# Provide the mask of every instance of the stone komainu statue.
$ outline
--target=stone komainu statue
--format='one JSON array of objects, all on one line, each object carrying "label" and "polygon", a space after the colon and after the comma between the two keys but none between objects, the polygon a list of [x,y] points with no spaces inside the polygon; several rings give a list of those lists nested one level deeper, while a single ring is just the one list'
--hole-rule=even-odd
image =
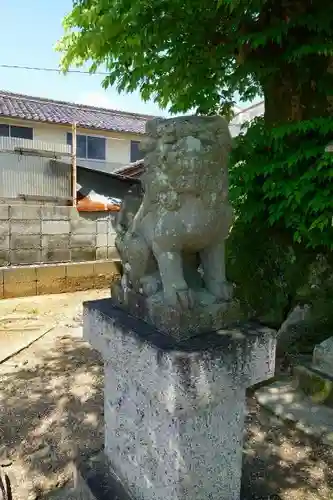
[{"label": "stone komainu statue", "polygon": [[229,300],[231,296],[231,286],[226,282],[224,248],[232,221],[232,209],[228,202],[228,158],[232,141],[226,120],[219,116],[208,117],[191,116],[166,119],[156,119],[146,122],[147,139],[143,146],[145,154],[145,172],[142,177],[143,196],[137,189],[125,197],[119,214],[116,243],[123,265],[122,283],[124,290],[129,289],[147,296],[159,294],[164,302],[174,306],[188,309],[198,302],[214,303]]}]

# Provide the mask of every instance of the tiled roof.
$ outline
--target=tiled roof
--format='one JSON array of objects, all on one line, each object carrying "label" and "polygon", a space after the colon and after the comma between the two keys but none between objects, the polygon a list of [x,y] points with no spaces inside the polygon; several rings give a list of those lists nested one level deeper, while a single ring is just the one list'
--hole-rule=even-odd
[{"label": "tiled roof", "polygon": [[114,170],[113,174],[128,178],[138,179],[143,173],[145,169],[144,161],[143,159],[122,167],[118,169]]},{"label": "tiled roof", "polygon": [[49,99],[29,96],[0,90],[0,116],[19,119],[50,123],[72,125],[74,121],[79,127],[92,129],[145,134],[145,124],[148,119],[153,118],[153,116],[137,114],[102,108],[53,100]]}]

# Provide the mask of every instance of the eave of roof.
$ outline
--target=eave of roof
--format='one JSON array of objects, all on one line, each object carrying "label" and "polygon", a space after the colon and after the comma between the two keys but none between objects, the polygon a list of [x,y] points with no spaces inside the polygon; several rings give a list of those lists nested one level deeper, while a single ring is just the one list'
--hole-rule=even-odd
[{"label": "eave of roof", "polygon": [[143,158],[142,159],[122,167],[114,171],[115,174],[127,177],[128,178],[137,178],[141,176],[145,169],[144,162]]},{"label": "eave of roof", "polygon": [[78,164],[77,167],[78,170],[82,169],[83,170],[88,171],[94,174],[107,178],[112,178],[128,183],[140,183],[140,180],[136,178],[116,173],[117,172],[107,172],[90,168],[86,166]]},{"label": "eave of roof", "polygon": [[43,98],[14,93],[0,90],[0,116],[4,117],[45,123],[65,125],[71,125],[75,122],[81,128],[120,132],[125,132],[137,134],[144,134],[146,121],[156,116],[151,115],[131,113],[112,109],[102,108]]}]

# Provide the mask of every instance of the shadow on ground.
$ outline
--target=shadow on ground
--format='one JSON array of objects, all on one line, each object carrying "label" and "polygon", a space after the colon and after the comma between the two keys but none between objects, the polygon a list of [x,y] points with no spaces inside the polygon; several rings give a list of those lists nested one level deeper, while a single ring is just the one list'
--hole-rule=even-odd
[{"label": "shadow on ground", "polygon": [[[103,409],[102,366],[98,354],[82,341],[65,336],[54,340],[53,347],[33,360],[23,361],[23,366],[14,366],[6,373],[1,372],[0,391],[0,449],[13,462],[12,476],[15,489],[19,492],[25,489],[31,491],[30,498],[35,498],[44,491],[59,486],[68,480],[68,467],[74,457],[102,448],[103,440]],[[26,477],[16,477],[20,470],[26,471]]]},{"label": "shadow on ground", "polygon": [[[246,419],[246,432],[245,436],[243,468],[244,472],[244,490],[246,500],[254,498],[261,498],[297,500],[331,500],[333,496],[333,449],[323,445],[298,430],[292,425],[286,425],[282,420],[277,418],[258,405],[255,399],[249,395],[248,402],[249,412]],[[257,496],[252,497],[249,489],[255,491]]]},{"label": "shadow on ground", "polygon": [[[70,465],[73,458],[98,451],[103,446],[103,367],[98,354],[78,338],[68,335],[51,339],[43,351],[23,354],[16,364],[2,365],[0,385],[0,448],[2,455],[6,453],[12,464],[8,469],[13,479],[14,500],[36,499],[44,494],[64,485],[70,476]],[[253,398],[249,397],[249,411],[245,443],[244,466],[244,499],[265,499],[330,500],[333,495],[333,468],[332,449],[321,446],[292,428],[286,426],[257,406]]]}]

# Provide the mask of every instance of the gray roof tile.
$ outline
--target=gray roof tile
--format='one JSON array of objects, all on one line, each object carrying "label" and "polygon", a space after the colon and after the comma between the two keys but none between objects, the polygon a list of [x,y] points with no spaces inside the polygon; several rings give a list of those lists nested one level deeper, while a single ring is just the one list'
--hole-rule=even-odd
[{"label": "gray roof tile", "polygon": [[153,118],[153,116],[124,112],[84,105],[65,102],[13,93],[0,90],[0,116],[20,119],[59,124],[67,124],[71,125],[75,121],[79,127],[120,132],[125,132],[141,134],[145,134],[145,124],[148,119]]}]

